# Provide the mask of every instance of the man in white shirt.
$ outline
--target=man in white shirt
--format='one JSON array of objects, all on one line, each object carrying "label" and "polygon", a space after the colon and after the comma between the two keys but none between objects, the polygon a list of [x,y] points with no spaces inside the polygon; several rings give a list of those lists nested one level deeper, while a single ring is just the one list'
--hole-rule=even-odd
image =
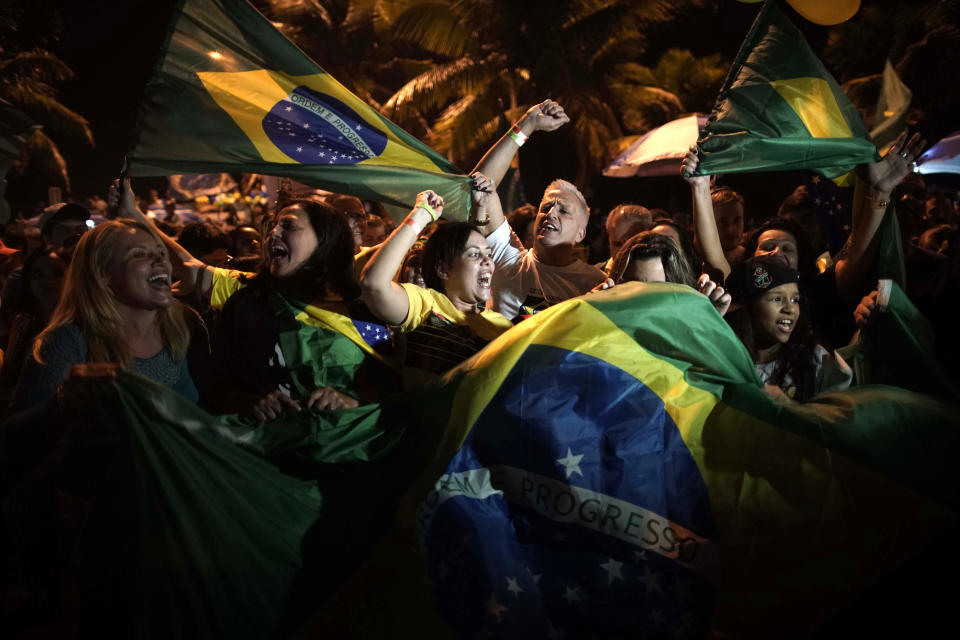
[{"label": "man in white shirt", "polygon": [[563,180],[555,180],[545,190],[534,225],[534,246],[528,249],[523,247],[505,219],[495,192],[496,186],[505,174],[520,145],[536,131],[553,131],[570,120],[558,103],[548,100],[531,108],[500,141],[491,148],[476,167],[475,186],[478,190],[478,228],[493,250],[496,267],[493,283],[494,310],[509,318],[525,317],[558,302],[586,293],[606,278],[603,271],[578,259],[575,253],[576,244],[584,239],[589,215],[587,203],[575,186]]}]

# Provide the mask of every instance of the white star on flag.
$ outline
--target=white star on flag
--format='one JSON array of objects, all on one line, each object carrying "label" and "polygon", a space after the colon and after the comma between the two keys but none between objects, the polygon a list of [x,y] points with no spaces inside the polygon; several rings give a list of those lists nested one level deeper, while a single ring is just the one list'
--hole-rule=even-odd
[{"label": "white star on flag", "polygon": [[506,577],[507,586],[507,590],[514,594],[516,596],[524,590],[519,586],[517,579],[514,577]]},{"label": "white star on flag", "polygon": [[649,594],[654,590],[663,593],[662,588],[658,585],[659,574],[650,571],[649,567],[645,567],[645,575],[642,579],[646,587],[646,593]]},{"label": "white star on flag", "polygon": [[290,106],[286,106],[285,109],[285,111],[289,112],[292,111],[292,107]]},{"label": "white star on flag", "polygon": [[615,579],[624,579],[621,572],[623,565],[623,563],[617,561],[610,557],[607,562],[600,565],[608,574],[608,585],[612,583]]},{"label": "white star on flag", "polygon": [[579,465],[580,460],[584,457],[583,454],[574,456],[570,448],[568,446],[567,454],[565,458],[556,459],[556,463],[564,466],[565,468],[566,477],[569,479],[574,472],[582,476],[583,475]]},{"label": "white star on flag", "polygon": [[296,150],[297,152],[301,152],[303,151],[303,147],[297,147]]},{"label": "white star on flag", "polygon": [[304,123],[303,126],[303,128],[308,129],[310,125],[308,123]]},{"label": "white star on flag", "polygon": [[562,598],[570,604],[581,601],[581,598],[577,592],[577,588],[569,586],[565,588],[565,592]]}]

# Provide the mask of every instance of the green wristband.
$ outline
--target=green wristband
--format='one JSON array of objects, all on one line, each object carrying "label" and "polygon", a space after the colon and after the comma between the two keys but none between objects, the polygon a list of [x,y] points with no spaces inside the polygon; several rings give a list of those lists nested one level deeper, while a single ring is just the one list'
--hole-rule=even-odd
[{"label": "green wristband", "polygon": [[418,202],[417,206],[427,211],[431,216],[433,222],[436,222],[439,216],[436,212],[430,205],[425,202]]}]

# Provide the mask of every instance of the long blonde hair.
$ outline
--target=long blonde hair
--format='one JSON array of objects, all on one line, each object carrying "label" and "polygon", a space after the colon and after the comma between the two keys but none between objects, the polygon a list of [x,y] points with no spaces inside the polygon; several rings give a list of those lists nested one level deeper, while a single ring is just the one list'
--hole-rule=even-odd
[{"label": "long blonde hair", "polygon": [[[154,235],[147,227],[131,220],[117,219],[99,225],[82,236],[74,252],[60,301],[53,313],[50,322],[34,343],[33,354],[37,362],[42,362],[41,353],[44,344],[52,332],[65,325],[73,323],[81,330],[88,348],[87,362],[118,362],[127,368],[132,359],[125,338],[127,332],[115,294],[109,283],[108,270],[122,234],[130,228],[141,229]],[[175,301],[171,306],[158,310],[158,323],[163,343],[175,361],[180,361],[187,351],[190,335],[181,304]]]}]

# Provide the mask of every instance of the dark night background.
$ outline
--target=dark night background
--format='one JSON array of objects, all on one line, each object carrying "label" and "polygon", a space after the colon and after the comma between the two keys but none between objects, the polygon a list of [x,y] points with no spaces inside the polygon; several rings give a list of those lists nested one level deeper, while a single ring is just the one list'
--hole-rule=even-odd
[{"label": "dark night background", "polygon": [[[129,145],[140,97],[165,36],[175,2],[171,0],[11,0],[3,11],[3,33],[8,52],[39,47],[52,51],[73,69],[75,78],[58,86],[60,101],[89,120],[97,144],[94,148],[71,139],[55,139],[69,165],[74,199],[105,192],[106,186],[119,172],[125,150]],[[702,3],[648,34],[647,64],[654,64],[656,55],[673,46],[688,48],[697,56],[720,53],[727,62],[733,58],[760,5],[731,1]],[[674,178],[626,179],[605,178],[595,174],[586,191],[592,205],[603,210],[625,200],[675,210],[688,210],[686,186]],[[725,181],[747,195],[747,215],[764,219],[803,177],[799,175],[754,175],[726,177]],[[548,179],[570,173],[569,161],[563,164],[565,139],[558,135],[553,139],[534,139],[522,154],[535,154],[541,162],[525,164],[524,181],[529,194]],[[940,107],[936,118],[927,118],[917,125],[931,142],[960,128],[960,109]],[[793,16],[815,51],[821,51],[828,41],[830,29]],[[165,186],[165,178],[142,179],[135,183],[136,190]],[[882,70],[883,51],[875,54],[877,65],[872,74]],[[894,7],[896,3],[879,1],[868,4]],[[269,2],[256,2],[262,10],[269,11]],[[931,59],[928,64],[938,66],[947,62]]]}]

